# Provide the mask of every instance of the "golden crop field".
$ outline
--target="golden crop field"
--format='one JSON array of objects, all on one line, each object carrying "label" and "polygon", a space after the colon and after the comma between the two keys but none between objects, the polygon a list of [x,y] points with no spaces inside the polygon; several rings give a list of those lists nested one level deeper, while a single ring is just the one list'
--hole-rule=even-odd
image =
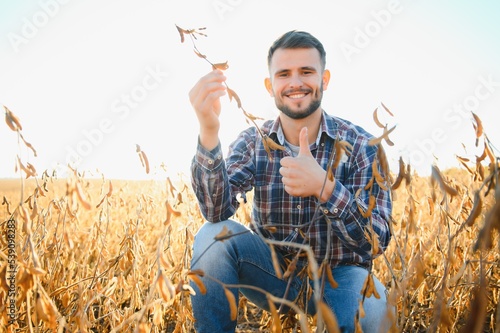
[{"label": "golden crop field", "polygon": [[[0,240],[0,329],[10,332],[193,332],[193,320],[190,303],[190,280],[202,291],[201,272],[191,272],[189,268],[193,237],[204,221],[186,174],[160,181],[130,181],[87,177],[75,170],[64,180],[44,172],[38,176],[34,167],[17,159],[21,178],[0,181],[1,204],[0,211],[0,226],[2,233]],[[431,177],[421,177],[400,159],[400,170],[390,174],[394,201],[392,228],[393,238],[385,254],[373,261],[372,271],[389,289],[389,302],[397,308],[391,332],[500,332],[499,295],[500,282],[499,254],[500,206],[499,163],[480,127],[480,120],[476,119],[477,138],[484,142],[484,153],[474,161],[459,157],[462,168],[441,171],[433,165]],[[324,324],[312,317],[302,318],[299,313],[279,315],[260,310],[242,296],[238,309],[238,332],[312,332]],[[246,224],[250,221],[251,195],[250,200],[237,211],[234,218]],[[326,320],[330,332],[338,332],[331,320]],[[361,293],[371,298],[368,283]],[[386,128],[381,138],[389,139]],[[322,313],[323,318],[331,319],[328,313]],[[19,128],[11,124],[11,128],[19,133]],[[377,241],[367,232],[371,242]]]},{"label": "golden crop field", "polygon": [[[76,173],[71,179],[55,179],[44,174],[40,179],[4,180],[0,184],[3,201],[1,210],[2,246],[1,288],[2,330],[22,332],[133,332],[192,332],[193,319],[190,313],[188,270],[193,236],[203,221],[187,178],[181,177],[174,181],[127,181],[100,179],[88,179]],[[482,200],[482,209],[477,220],[470,226],[465,223],[473,207],[475,190],[482,184],[470,174],[460,170],[449,170],[442,174],[459,193],[453,196],[446,194],[426,178],[414,174],[395,191],[394,224],[394,238],[385,256],[374,261],[374,274],[389,287],[391,301],[398,306],[394,332],[498,332],[497,311],[500,276],[498,238],[491,231],[498,227],[498,206],[492,192]],[[16,322],[9,326],[7,294],[9,289],[7,257],[9,220],[15,222],[17,267]],[[240,332],[270,331],[271,315],[257,309],[242,299],[239,315]],[[496,224],[488,230],[485,221],[494,204]],[[248,206],[241,208],[236,217],[245,224],[248,210]],[[478,327],[472,331],[464,328]]]}]

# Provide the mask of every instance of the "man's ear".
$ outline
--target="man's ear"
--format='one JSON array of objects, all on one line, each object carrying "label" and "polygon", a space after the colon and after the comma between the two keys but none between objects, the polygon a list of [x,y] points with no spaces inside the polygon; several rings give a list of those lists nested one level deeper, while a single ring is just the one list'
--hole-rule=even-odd
[{"label": "man's ear", "polygon": [[271,97],[274,97],[273,89],[272,88],[272,84],[270,78],[265,78],[264,82],[265,86]]},{"label": "man's ear", "polygon": [[323,72],[323,78],[322,76],[323,86],[323,90],[326,90],[328,86],[330,79],[331,74],[329,70],[327,69],[326,68]]}]

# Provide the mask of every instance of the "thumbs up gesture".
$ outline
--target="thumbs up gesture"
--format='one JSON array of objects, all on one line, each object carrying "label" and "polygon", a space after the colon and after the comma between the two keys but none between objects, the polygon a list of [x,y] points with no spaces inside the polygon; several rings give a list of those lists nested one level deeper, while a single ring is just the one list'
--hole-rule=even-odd
[{"label": "thumbs up gesture", "polygon": [[299,154],[295,157],[286,157],[282,158],[280,172],[286,192],[291,195],[300,197],[315,196],[320,199],[320,193],[325,200],[332,194],[334,183],[328,180],[328,183],[322,193],[322,190],[326,175],[326,171],[316,161],[309,148],[308,135],[308,131],[307,127],[303,127],[300,132],[299,139]]}]

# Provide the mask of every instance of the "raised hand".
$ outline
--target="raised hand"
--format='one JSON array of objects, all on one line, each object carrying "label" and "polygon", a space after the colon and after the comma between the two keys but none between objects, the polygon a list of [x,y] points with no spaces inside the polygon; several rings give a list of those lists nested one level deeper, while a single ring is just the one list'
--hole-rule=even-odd
[{"label": "raised hand", "polygon": [[189,93],[189,99],[194,109],[200,125],[200,142],[206,149],[211,150],[218,144],[218,133],[220,125],[219,117],[221,110],[220,98],[226,94],[226,86],[224,83],[226,79],[221,70],[213,70],[198,81]]},{"label": "raised hand", "polygon": [[326,175],[326,171],[316,161],[309,148],[308,135],[308,129],[305,127],[301,129],[299,137],[299,154],[295,157],[286,157],[282,158],[280,172],[282,176],[282,181],[285,186],[285,191],[291,195],[300,197],[315,196],[319,199],[320,193],[324,199],[329,197],[333,190],[334,183],[327,180],[327,184],[322,194],[322,190]]}]

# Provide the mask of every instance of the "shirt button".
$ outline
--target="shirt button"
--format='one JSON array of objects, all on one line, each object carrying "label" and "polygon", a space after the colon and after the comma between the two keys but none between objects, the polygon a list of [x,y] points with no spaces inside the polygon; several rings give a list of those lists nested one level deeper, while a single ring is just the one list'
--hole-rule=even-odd
[{"label": "shirt button", "polygon": [[209,159],[208,162],[209,165],[212,165],[213,164],[213,160]]},{"label": "shirt button", "polygon": [[299,205],[301,204],[297,205],[297,209],[301,210],[299,209],[301,209],[301,205]]},{"label": "shirt button", "polygon": [[338,208],[334,208],[333,211],[333,213],[336,213],[334,214],[338,213]]},{"label": "shirt button", "polygon": [[323,212],[325,215],[329,214],[329,211],[326,209],[324,209]]},{"label": "shirt button", "polygon": [[222,155],[218,155],[217,158],[217,160],[220,160],[222,157]]}]

